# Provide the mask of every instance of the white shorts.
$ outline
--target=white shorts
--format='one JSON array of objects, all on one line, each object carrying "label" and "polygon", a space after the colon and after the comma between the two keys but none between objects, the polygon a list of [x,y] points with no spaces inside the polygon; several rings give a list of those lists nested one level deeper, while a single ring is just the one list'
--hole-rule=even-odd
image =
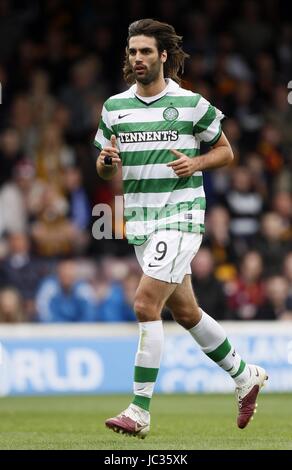
[{"label": "white shorts", "polygon": [[139,263],[144,273],[150,277],[171,283],[182,283],[183,279],[186,274],[191,274],[191,268],[190,263],[198,251],[202,241],[202,234],[178,231],[176,230],[160,230],[151,234],[148,239],[143,245],[135,246],[135,252]]}]

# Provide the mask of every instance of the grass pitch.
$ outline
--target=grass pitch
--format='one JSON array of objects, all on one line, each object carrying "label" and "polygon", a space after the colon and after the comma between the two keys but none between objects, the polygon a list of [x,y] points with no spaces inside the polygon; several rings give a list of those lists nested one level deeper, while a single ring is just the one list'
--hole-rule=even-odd
[{"label": "grass pitch", "polygon": [[124,395],[108,396],[8,397],[0,399],[0,449],[48,449],[137,450],[142,449],[146,450],[237,449],[292,449],[292,396],[287,394],[268,394],[259,396],[258,411],[252,423],[244,430],[237,429],[236,424],[237,411],[235,397],[230,395],[156,395],[152,401],[152,419],[151,432],[145,440],[119,435],[105,428],[104,419],[115,415],[128,405],[130,397]]}]

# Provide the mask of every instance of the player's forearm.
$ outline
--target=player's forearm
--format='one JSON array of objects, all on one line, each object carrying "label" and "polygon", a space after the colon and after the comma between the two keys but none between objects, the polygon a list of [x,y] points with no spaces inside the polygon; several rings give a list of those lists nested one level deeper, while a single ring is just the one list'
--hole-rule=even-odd
[{"label": "player's forearm", "polygon": [[105,180],[111,180],[118,170],[118,168],[117,164],[109,165],[105,165],[100,162],[98,158],[96,164],[96,166],[97,172],[100,177]]},{"label": "player's forearm", "polygon": [[234,157],[231,147],[228,145],[221,145],[213,148],[205,154],[195,158],[194,161],[194,166],[196,171],[200,171],[219,168],[227,165],[231,163]]}]

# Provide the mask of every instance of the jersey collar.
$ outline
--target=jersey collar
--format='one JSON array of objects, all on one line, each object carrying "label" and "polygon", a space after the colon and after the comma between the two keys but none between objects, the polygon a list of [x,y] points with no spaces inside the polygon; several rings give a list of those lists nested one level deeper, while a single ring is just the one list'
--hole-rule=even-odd
[{"label": "jersey collar", "polygon": [[[179,87],[179,84],[177,83],[173,80],[169,78],[167,78],[165,79],[167,84],[164,90],[163,91],[164,93],[160,96],[162,97],[168,94],[169,93],[176,91]],[[131,93],[134,98],[136,95],[137,85],[135,84],[130,87],[130,89]]]}]

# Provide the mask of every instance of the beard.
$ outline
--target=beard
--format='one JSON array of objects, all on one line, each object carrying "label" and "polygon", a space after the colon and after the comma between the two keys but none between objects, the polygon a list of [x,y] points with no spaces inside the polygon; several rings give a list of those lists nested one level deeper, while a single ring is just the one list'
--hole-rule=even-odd
[{"label": "beard", "polygon": [[145,71],[143,75],[138,73],[134,70],[133,69],[134,76],[136,81],[144,85],[148,85],[153,82],[157,80],[160,74],[161,65],[160,61],[156,61],[149,69],[145,69]]}]

